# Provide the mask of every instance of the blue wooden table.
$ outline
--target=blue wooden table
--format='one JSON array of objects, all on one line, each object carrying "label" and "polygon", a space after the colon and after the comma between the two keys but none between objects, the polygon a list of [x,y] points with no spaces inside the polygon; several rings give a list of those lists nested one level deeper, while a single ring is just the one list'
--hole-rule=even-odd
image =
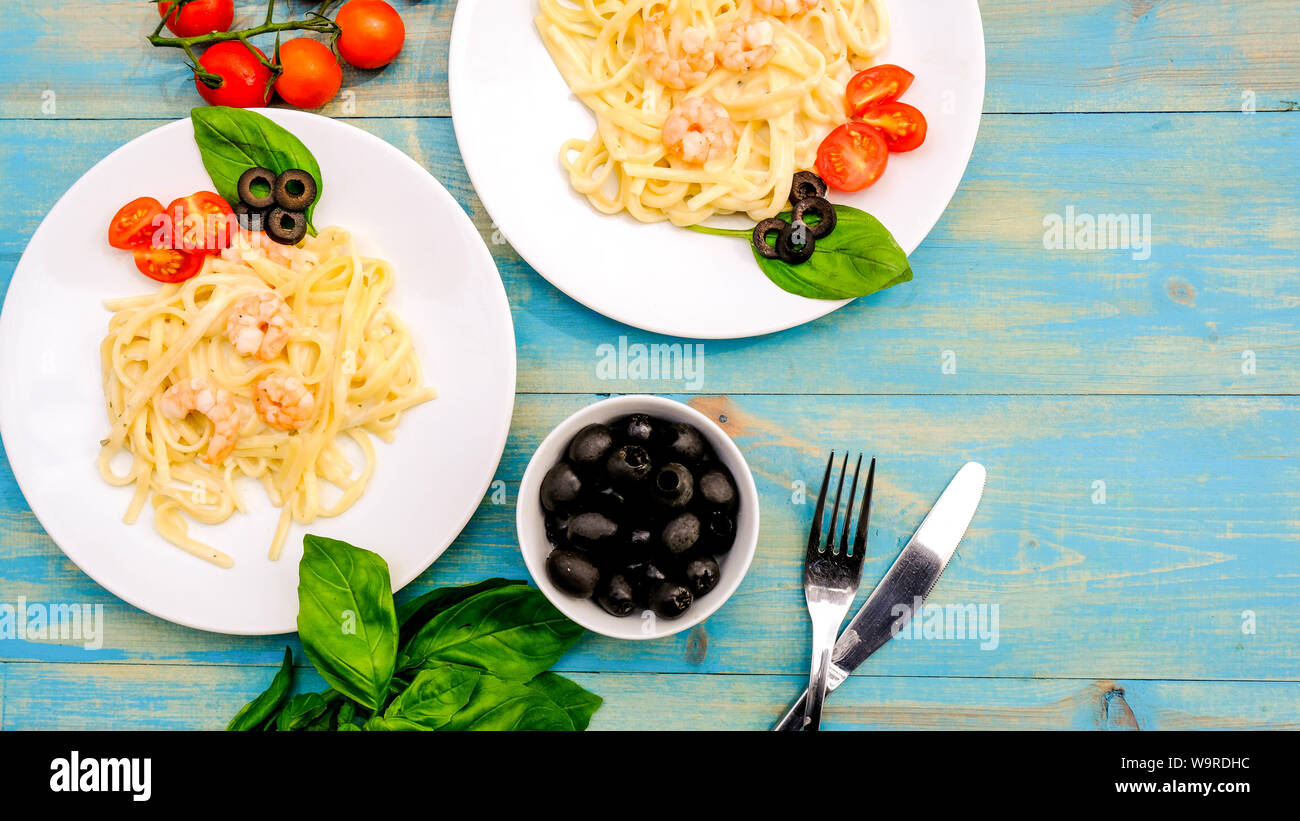
[{"label": "blue wooden table", "polygon": [[[399,3],[409,36],[402,58],[382,73],[347,72],[348,96],[324,109],[384,138],[426,165],[465,206],[491,247],[506,283],[518,337],[519,397],[499,476],[508,491],[505,505],[488,498],[452,549],[402,595],[492,575],[525,576],[514,535],[514,492],[532,448],[565,415],[609,392],[673,394],[719,420],[747,454],[763,500],[759,555],[735,598],[699,628],[655,643],[622,643],[589,634],[559,667],[607,700],[593,728],[765,728],[799,689],[807,671],[808,627],[800,586],[801,543],[812,513],[799,487],[817,484],[826,447],[853,442],[882,457],[865,580],[878,579],[957,466],[975,458],[990,472],[984,504],[934,595],[937,603],[997,606],[997,640],[897,640],[880,651],[828,702],[827,725],[838,728],[1300,728],[1300,288],[1297,284],[1300,180],[1300,5],[1291,0],[1222,3],[1215,0],[984,0],[989,82],[981,131],[966,178],[943,219],[912,258],[916,279],[801,328],[762,339],[704,343],[703,383],[602,379],[600,346],[666,341],[595,315],[548,285],[500,239],[465,177],[448,117],[446,55],[454,2]],[[102,649],[0,638],[0,728],[217,728],[268,682],[290,637],[239,638],[196,632],[161,621],[117,600],[76,569],[44,534],[0,459],[0,602],[102,603],[107,630]],[[0,17],[0,174],[7,205],[0,217],[0,290],[42,216],[69,185],[114,147],[188,111],[197,98],[179,55],[144,43],[156,12],[134,0],[59,3],[13,0]],[[1123,214],[1150,221],[1150,251],[1053,241],[1053,225]]]}]

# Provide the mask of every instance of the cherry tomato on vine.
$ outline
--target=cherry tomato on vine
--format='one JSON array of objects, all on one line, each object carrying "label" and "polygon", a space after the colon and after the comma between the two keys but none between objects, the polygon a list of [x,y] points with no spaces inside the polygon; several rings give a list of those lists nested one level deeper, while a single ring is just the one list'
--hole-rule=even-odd
[{"label": "cherry tomato on vine", "polygon": [[245,108],[265,106],[270,98],[272,71],[258,58],[266,56],[254,46],[252,52],[239,41],[223,41],[211,45],[200,57],[200,65],[203,70],[220,76],[222,81],[220,88],[211,88],[197,75],[195,81],[198,92],[208,104]]},{"label": "cherry tomato on vine", "polygon": [[177,37],[189,37],[202,35],[217,31],[226,32],[233,22],[234,12],[234,0],[191,0],[183,5],[175,0],[165,0],[157,3],[160,17],[165,17],[167,26]]},{"label": "cherry tomato on vine", "polygon": [[862,190],[875,183],[885,171],[888,158],[888,150],[885,139],[877,129],[855,122],[851,122],[839,126],[828,135],[819,147],[816,162],[816,170],[829,186],[844,192],[854,192]]},{"label": "cherry tomato on vine", "polygon": [[335,21],[341,30],[337,45],[340,55],[353,66],[364,69],[375,69],[386,65],[396,58],[404,43],[405,29],[401,18],[392,6],[382,0],[349,0],[337,13]]},{"label": "cherry tomato on vine", "polygon": [[108,239],[110,247],[126,250],[149,247],[155,230],[154,219],[163,213],[160,202],[152,197],[139,197],[124,205],[113,217],[108,230]]},{"label": "cherry tomato on vine", "polygon": [[927,132],[927,123],[922,113],[914,107],[905,103],[894,101],[873,107],[863,112],[859,117],[862,123],[880,130],[890,151],[900,153],[914,150],[924,143]]},{"label": "cherry tomato on vine", "polygon": [[326,104],[338,93],[342,80],[342,69],[330,48],[318,41],[306,37],[289,40],[280,46],[279,61],[282,71],[275,83],[275,90],[285,102],[300,108],[318,108]]},{"label": "cherry tomato on vine", "polygon": [[199,273],[203,265],[203,255],[168,248],[156,249],[151,248],[134,250],[134,261],[139,271],[150,278],[163,283],[176,283],[184,281]]},{"label": "cherry tomato on vine", "polygon": [[202,254],[216,254],[229,245],[236,227],[231,206],[219,195],[210,191],[200,191],[189,196],[176,199],[167,207],[166,216],[173,221],[173,249]]},{"label": "cherry tomato on vine", "polygon": [[896,100],[909,88],[914,79],[914,74],[894,64],[881,64],[867,69],[855,75],[848,84],[846,94],[846,105],[850,116],[859,116],[868,109],[879,104]]}]

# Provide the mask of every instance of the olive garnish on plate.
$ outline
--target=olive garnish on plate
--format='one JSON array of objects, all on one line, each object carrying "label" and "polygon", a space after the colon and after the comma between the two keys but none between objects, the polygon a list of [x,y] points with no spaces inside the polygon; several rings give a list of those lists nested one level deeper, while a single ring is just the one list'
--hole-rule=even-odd
[{"label": "olive garnish on plate", "polygon": [[779,259],[775,244],[768,239],[769,234],[778,235],[788,224],[780,218],[773,217],[764,220],[757,224],[753,232],[753,246],[761,256],[770,259]]},{"label": "olive garnish on plate", "polygon": [[[799,222],[805,224],[814,239],[820,239],[831,233],[837,224],[837,216],[833,205],[827,200],[821,197],[808,197],[795,204],[792,214],[792,223]],[[816,221],[810,221],[806,218],[811,215],[817,217]]]},{"label": "olive garnish on plate", "polygon": [[807,226],[800,222],[787,225],[778,235],[776,247],[780,259],[792,265],[800,264],[810,259],[815,250],[816,240]]},{"label": "olive garnish on plate", "polygon": [[269,169],[260,166],[246,169],[239,178],[237,184],[237,193],[239,200],[249,208],[256,210],[265,210],[271,208],[276,202],[274,191],[277,178],[274,172]]},{"label": "olive garnish on plate", "polygon": [[273,192],[275,203],[285,210],[303,212],[315,202],[318,190],[316,181],[310,173],[301,169],[288,169],[277,176],[274,181]]},{"label": "olive garnish on plate", "polygon": [[739,502],[734,478],[695,426],[634,413],[609,422],[585,426],[567,444],[562,459],[545,474],[539,490],[547,538],[553,548],[547,562],[547,575],[555,586],[567,594],[590,599],[612,616],[625,617],[647,608],[662,618],[678,618],[696,600],[716,588],[721,571],[718,557],[730,551],[734,543]]},{"label": "olive garnish on plate", "polygon": [[[810,259],[815,251],[816,241],[830,235],[837,223],[837,213],[834,206],[825,197],[827,190],[826,183],[814,173],[805,171],[795,174],[791,187],[790,200],[792,207],[789,222],[777,216],[758,222],[753,231],[751,241],[756,254],[768,259],[777,259],[790,265],[798,265]],[[768,238],[774,234],[776,238],[775,242]]]},{"label": "olive garnish on plate", "polygon": [[828,189],[827,185],[823,179],[815,173],[807,171],[799,171],[793,177],[789,198],[791,204],[796,205],[803,200],[809,198],[825,198]]},{"label": "olive garnish on plate", "polygon": [[290,211],[280,207],[276,207],[267,212],[264,221],[264,229],[269,237],[276,242],[285,245],[293,245],[303,239],[307,231],[307,223],[305,215],[298,211]]},{"label": "olive garnish on plate", "polygon": [[264,231],[265,212],[252,207],[241,201],[233,208],[240,228],[256,233]]},{"label": "olive garnish on plate", "polygon": [[258,166],[248,169],[241,174],[236,187],[239,201],[234,208],[241,229],[257,232],[264,231],[275,243],[294,245],[303,239],[308,229],[306,211],[316,200],[320,188],[312,174],[301,169],[289,169],[277,175],[269,169]]}]

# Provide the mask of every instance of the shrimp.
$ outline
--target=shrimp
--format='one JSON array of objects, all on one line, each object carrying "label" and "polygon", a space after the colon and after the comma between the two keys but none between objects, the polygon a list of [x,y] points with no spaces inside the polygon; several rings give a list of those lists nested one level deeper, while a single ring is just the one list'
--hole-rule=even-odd
[{"label": "shrimp", "polygon": [[820,4],[820,0],[754,0],[755,7],[761,11],[773,15],[787,17],[813,10]]},{"label": "shrimp", "polygon": [[193,411],[197,411],[207,417],[213,425],[213,431],[202,461],[214,465],[220,463],[233,452],[242,422],[241,415],[232,395],[227,390],[215,387],[205,378],[192,378],[180,381],[170,386],[162,395],[160,404],[163,414],[172,419],[180,420]]},{"label": "shrimp", "polygon": [[670,54],[669,44],[663,29],[656,22],[652,25],[647,23],[645,30],[645,60],[653,76],[663,85],[676,90],[685,90],[703,82],[715,66],[716,42],[705,27],[689,26],[682,31],[678,46],[682,56],[674,58]]},{"label": "shrimp", "polygon": [[245,263],[253,259],[265,259],[285,267],[294,267],[296,247],[283,245],[270,240],[265,233],[246,230],[240,230],[234,234],[228,247],[220,252],[221,259],[235,263]]},{"label": "shrimp", "polygon": [[704,97],[692,97],[684,100],[668,115],[663,128],[662,140],[668,154],[689,163],[699,165],[716,160],[725,156],[734,149],[736,141],[734,126],[726,109],[714,100]]},{"label": "shrimp", "polygon": [[254,404],[259,414],[267,424],[280,430],[290,431],[301,429],[309,423],[316,410],[314,394],[297,377],[274,374],[259,381],[255,387]]},{"label": "shrimp", "polygon": [[737,72],[741,72],[762,67],[768,63],[776,54],[775,41],[775,28],[770,20],[759,18],[751,18],[732,24],[723,34],[718,42],[717,55],[718,62],[726,69]]},{"label": "shrimp", "polygon": [[232,305],[226,321],[226,336],[239,354],[253,356],[262,361],[274,359],[286,347],[293,325],[293,316],[283,299],[275,291],[267,290],[242,298]]}]

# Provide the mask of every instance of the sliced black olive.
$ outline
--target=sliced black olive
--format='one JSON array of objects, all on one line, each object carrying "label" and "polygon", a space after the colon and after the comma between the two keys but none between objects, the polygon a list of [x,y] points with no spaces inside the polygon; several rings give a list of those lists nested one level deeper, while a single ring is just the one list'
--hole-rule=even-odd
[{"label": "sliced black olive", "polygon": [[596,565],[581,553],[565,549],[555,549],[549,555],[547,561],[548,576],[556,587],[572,595],[585,598],[590,597],[594,592],[600,579],[600,572]]},{"label": "sliced black olive", "polygon": [[681,464],[673,462],[665,465],[656,473],[652,490],[655,500],[672,509],[684,508],[692,499],[695,489],[694,479],[689,470]]},{"label": "sliced black olive", "polygon": [[266,211],[251,207],[242,201],[233,208],[241,229],[255,233],[264,231]]},{"label": "sliced black olive", "polygon": [[787,223],[782,219],[773,217],[765,220],[757,224],[753,232],[752,241],[753,246],[761,256],[771,259],[779,258],[776,246],[768,241],[768,234],[778,234],[787,227]]},{"label": "sliced black olive", "polygon": [[[807,197],[797,203],[794,207],[792,215],[792,222],[803,222],[814,239],[820,239],[831,233],[837,224],[837,212],[829,201],[821,197]],[[817,217],[817,222],[810,222],[805,218],[811,215]]]},{"label": "sliced black olive", "polygon": [[287,245],[293,245],[300,241],[306,235],[307,227],[307,222],[303,213],[276,207],[268,212],[265,219],[265,230],[268,236],[277,243]]},{"label": "sliced black olive", "polygon": [[802,171],[796,173],[793,178],[789,198],[791,204],[796,205],[801,201],[810,197],[825,198],[827,191],[827,183],[814,172]]},{"label": "sliced black olive", "polygon": [[277,178],[274,172],[264,167],[253,167],[243,172],[237,183],[237,194],[240,201],[253,209],[266,210],[277,204],[274,191]]},{"label": "sliced black olive", "polygon": [[651,593],[649,603],[655,614],[661,618],[671,620],[679,617],[687,611],[693,602],[693,596],[690,589],[676,582],[669,581],[660,584]]},{"label": "sliced black olive", "polygon": [[706,595],[716,587],[720,578],[720,567],[717,561],[711,557],[700,557],[687,563],[683,571],[684,580],[696,598]]},{"label": "sliced black olive", "polygon": [[606,463],[606,469],[611,480],[616,484],[631,485],[642,481],[649,475],[652,468],[651,458],[646,449],[638,445],[625,445],[612,451],[609,456]]},{"label": "sliced black olive", "polygon": [[700,541],[711,553],[720,554],[728,552],[733,546],[735,539],[736,522],[732,514],[722,511],[716,511],[707,515],[704,522],[704,530]]},{"label": "sliced black olive", "polygon": [[631,583],[625,575],[616,574],[602,580],[596,591],[596,601],[607,612],[617,617],[627,617],[636,609],[636,601]]},{"label": "sliced black olive", "polygon": [[540,502],[547,511],[558,511],[566,508],[578,498],[583,489],[583,480],[568,462],[559,462],[549,470],[541,482],[540,491]]},{"label": "sliced black olive", "polygon": [[686,512],[668,521],[661,530],[660,543],[672,554],[681,555],[695,547],[699,542],[701,534],[701,521],[692,513]]},{"label": "sliced black olive", "polygon": [[807,261],[812,255],[815,249],[815,240],[809,227],[800,221],[786,226],[778,236],[776,247],[780,259],[788,264],[797,265]]},{"label": "sliced black olive", "polygon": [[685,423],[674,423],[671,428],[673,435],[669,443],[668,449],[675,460],[687,465],[697,464],[708,455],[708,447],[703,437],[697,429]]},{"label": "sliced black olive", "polygon": [[281,173],[274,181],[273,195],[275,203],[288,211],[305,211],[315,202],[318,192],[316,180],[309,172],[299,169],[290,169]]},{"label": "sliced black olive", "polygon": [[610,429],[604,425],[596,423],[585,427],[577,433],[571,441],[568,448],[568,459],[580,470],[589,470],[603,467],[608,453],[614,443]]},{"label": "sliced black olive", "polygon": [[708,506],[715,509],[730,511],[735,508],[737,501],[737,491],[733,480],[730,474],[724,470],[715,468],[707,471],[700,477],[697,483],[697,492],[700,499]]}]

